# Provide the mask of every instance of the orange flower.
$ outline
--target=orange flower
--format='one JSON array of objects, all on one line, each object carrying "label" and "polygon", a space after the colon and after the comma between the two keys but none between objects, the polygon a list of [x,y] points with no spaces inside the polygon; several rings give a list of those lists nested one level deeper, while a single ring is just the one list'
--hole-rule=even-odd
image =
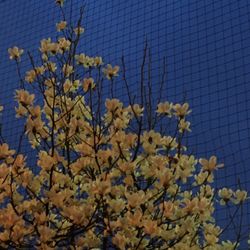
[{"label": "orange flower", "polygon": [[127,240],[125,236],[122,233],[118,232],[113,238],[112,240],[113,244],[117,246],[118,247],[120,248],[118,249],[125,250]]},{"label": "orange flower", "polygon": [[98,67],[99,66],[103,64],[102,57],[95,57],[94,60],[94,65]]},{"label": "orange flower", "polygon": [[2,163],[0,166],[0,178],[1,178],[5,179],[6,177],[9,173],[9,168],[7,164],[6,163]]},{"label": "orange flower", "polygon": [[201,164],[203,169],[208,171],[211,172],[219,168],[221,168],[225,165],[221,164],[217,165],[217,160],[216,156],[211,156],[209,160],[203,159],[203,158],[199,160],[200,164]]},{"label": "orange flower", "polygon": [[92,78],[85,78],[83,82],[83,86],[84,92],[86,92],[90,89],[93,89],[95,86],[94,79]]},{"label": "orange flower", "polygon": [[67,25],[67,22],[66,21],[62,21],[58,23],[57,22],[56,27],[58,32],[59,32],[65,29]]},{"label": "orange flower", "polygon": [[157,111],[156,111],[160,116],[161,114],[171,116],[171,112],[172,110],[173,104],[168,102],[163,102],[165,103],[159,103],[157,107]]},{"label": "orange flower", "polygon": [[41,225],[45,223],[48,219],[48,218],[45,212],[41,212],[41,213],[36,212],[34,216],[35,216],[36,222],[38,225]]},{"label": "orange flower", "polygon": [[103,69],[103,72],[107,79],[109,79],[109,80],[116,76],[118,76],[119,66],[116,66],[112,67],[112,65],[108,64],[106,68]]},{"label": "orange flower", "polygon": [[134,185],[134,181],[132,176],[131,175],[127,175],[124,179],[124,182],[126,186],[133,186]]},{"label": "orange flower", "polygon": [[34,107],[33,105],[30,109],[30,112],[33,117],[39,117],[41,114],[41,107],[37,105],[37,106]]},{"label": "orange flower", "polygon": [[60,48],[63,52],[70,49],[71,42],[63,37],[64,38],[60,38],[58,39],[58,43]]},{"label": "orange flower", "polygon": [[9,229],[15,225],[20,218],[17,215],[10,204],[8,204],[6,209],[1,210],[0,217],[0,223],[5,229]]},{"label": "orange flower", "polygon": [[198,204],[198,199],[196,196],[194,199],[190,200],[187,199],[185,202],[185,206],[184,211],[188,214],[192,214],[196,211]]},{"label": "orange flower", "polygon": [[80,35],[84,32],[84,28],[79,26],[74,29],[75,34],[79,36]]},{"label": "orange flower", "polygon": [[42,242],[46,242],[48,241],[56,234],[55,231],[44,225],[42,225],[38,227],[38,230],[40,235],[40,239]]},{"label": "orange flower", "polygon": [[44,151],[40,151],[39,156],[39,160],[37,161],[38,167],[39,165],[42,169],[46,170],[50,170],[57,162],[57,160],[53,157],[49,155],[48,154],[48,153]]},{"label": "orange flower", "polygon": [[84,65],[86,62],[86,55],[83,53],[82,53],[78,55],[75,55],[75,57],[77,64]]},{"label": "orange flower", "polygon": [[241,203],[247,199],[247,192],[243,190],[236,190],[235,194],[234,192],[235,199],[231,200],[236,204],[237,204]]},{"label": "orange flower", "polygon": [[115,112],[117,109],[122,108],[122,103],[117,99],[106,99],[105,105],[108,111],[113,112]]},{"label": "orange flower", "polygon": [[73,68],[74,67],[68,64],[64,64],[62,70],[65,76],[68,77],[72,74],[74,70]]},{"label": "orange flower", "polygon": [[35,96],[34,94],[29,94],[29,92],[25,90],[21,89],[22,90],[16,90],[16,94],[15,98],[16,98],[18,102],[24,106],[27,106],[32,105],[34,100]]},{"label": "orange flower", "polygon": [[49,39],[45,39],[41,40],[41,42],[40,51],[46,55],[46,54],[51,53],[52,55],[56,55],[54,54],[61,52],[60,49],[60,47],[58,43],[51,42],[51,38],[47,38]]},{"label": "orange flower", "polygon": [[91,191],[93,194],[104,195],[108,193],[110,193],[111,189],[111,183],[109,179],[105,180],[96,180],[96,181],[92,183]]},{"label": "orange flower", "polygon": [[140,191],[136,193],[132,193],[132,194],[126,192],[125,195],[127,199],[128,203],[129,206],[133,208],[138,206],[144,202],[145,198],[145,194],[141,189]]},{"label": "orange flower", "polygon": [[9,57],[12,61],[13,59],[15,60],[20,59],[20,58],[24,51],[23,49],[19,49],[19,48],[15,46],[12,48],[10,48],[8,49]]},{"label": "orange flower", "polygon": [[187,103],[182,104],[184,105],[179,104],[175,104],[173,107],[174,111],[175,111],[175,115],[181,118],[182,118],[187,115],[192,111],[190,110],[189,109],[189,104]]},{"label": "orange flower", "polygon": [[156,235],[159,230],[158,229],[157,221],[150,220],[146,220],[143,222],[144,230],[145,233],[153,236]]},{"label": "orange flower", "polygon": [[132,108],[133,114],[138,117],[140,116],[144,116],[143,115],[144,108],[139,105],[140,104],[134,104]]},{"label": "orange flower", "polygon": [[35,70],[31,70],[26,72],[25,80],[29,83],[30,83],[34,82],[37,76],[37,74]]},{"label": "orange flower", "polygon": [[168,169],[164,169],[164,170],[159,172],[159,174],[160,184],[164,187],[168,187],[173,177],[171,171]]},{"label": "orange flower", "polygon": [[122,199],[111,199],[113,200],[109,200],[110,209],[116,213],[118,213],[122,211],[125,207],[125,201]]},{"label": "orange flower", "polygon": [[[87,215],[85,211],[86,210],[84,206],[78,206],[72,205],[74,206],[64,207],[63,210],[63,215],[71,219],[75,224],[80,225],[81,225],[87,222]],[[90,206],[89,206],[89,208],[93,208]],[[89,210],[92,211],[92,209]]]},{"label": "orange flower", "polygon": [[[34,119],[33,120],[31,116],[29,116],[26,123],[26,135],[27,133],[30,141],[34,140],[38,140],[41,135],[42,138],[46,138],[48,135],[44,126],[44,122],[42,122],[41,117],[38,117]],[[37,134],[39,134],[39,136],[37,139]]]},{"label": "orange flower", "polygon": [[142,217],[143,216],[141,210],[142,209],[137,209],[133,215],[131,212],[128,212],[127,215],[127,220],[130,225],[135,227],[140,226]]},{"label": "orange flower", "polygon": [[178,125],[179,128],[179,132],[182,133],[185,131],[191,132],[189,131],[191,131],[190,126],[190,122],[186,121],[183,119],[181,119]]},{"label": "orange flower", "polygon": [[15,150],[9,150],[9,145],[5,143],[4,143],[0,145],[0,159],[4,159],[8,157],[9,156],[13,155],[15,152]]},{"label": "orange flower", "polygon": [[174,212],[174,204],[170,201],[164,201],[160,206],[160,207],[163,211],[165,217],[167,218],[171,218],[173,216]]}]

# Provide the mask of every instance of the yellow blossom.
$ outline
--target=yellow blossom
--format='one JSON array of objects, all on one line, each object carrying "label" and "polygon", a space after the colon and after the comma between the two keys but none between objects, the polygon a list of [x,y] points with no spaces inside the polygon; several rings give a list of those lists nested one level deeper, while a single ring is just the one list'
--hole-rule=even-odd
[{"label": "yellow blossom", "polygon": [[172,172],[168,169],[164,169],[163,171],[159,171],[159,177],[160,183],[163,187],[167,187],[169,186],[171,181],[173,177]]},{"label": "yellow blossom", "polygon": [[125,207],[125,201],[122,199],[113,199],[109,201],[110,208],[115,212],[118,213],[122,211]]},{"label": "yellow blossom", "polygon": [[41,43],[40,51],[43,53],[48,53],[49,51],[49,46],[51,42],[51,38],[47,38],[49,39],[42,39],[40,43]]},{"label": "yellow blossom", "polygon": [[179,129],[179,133],[180,132],[182,133],[186,131],[190,132],[191,131],[190,126],[190,122],[186,121],[183,119],[181,119],[178,125]]},{"label": "yellow blossom", "polygon": [[127,215],[127,220],[130,226],[131,225],[136,227],[141,225],[142,216],[143,216],[141,209],[138,208],[134,213],[128,212]]},{"label": "yellow blossom", "polygon": [[153,238],[156,234],[157,234],[159,230],[158,228],[157,221],[149,220],[144,220],[143,223],[144,228],[144,232],[147,234],[152,235]]},{"label": "yellow blossom", "polygon": [[25,80],[29,83],[30,83],[34,82],[36,78],[36,74],[35,70],[31,70],[26,72]]},{"label": "yellow blossom", "polygon": [[222,241],[222,248],[220,249],[225,250],[233,250],[238,249],[236,248],[240,245],[239,244],[238,242],[232,242],[228,240],[226,241]]},{"label": "yellow blossom", "polygon": [[161,145],[165,147],[170,148],[171,150],[175,150],[173,149],[177,148],[178,144],[176,141],[176,138],[174,138],[170,136],[163,136],[161,140]]},{"label": "yellow blossom", "polygon": [[35,215],[36,223],[39,225],[41,225],[45,223],[48,219],[48,217],[45,212],[41,212],[41,213],[36,212]]},{"label": "yellow blossom", "polygon": [[45,67],[43,66],[38,66],[40,67],[35,67],[35,72],[36,70],[37,75],[42,75],[45,71]]},{"label": "yellow blossom", "polygon": [[10,48],[8,49],[9,57],[12,61],[13,59],[16,60],[20,59],[20,58],[24,51],[23,49],[19,49],[19,48],[15,46],[12,48]]},{"label": "yellow blossom", "polygon": [[62,21],[58,23],[57,22],[56,27],[58,32],[59,32],[65,29],[67,25],[67,22],[66,21]]},{"label": "yellow blossom", "polygon": [[126,186],[133,186],[134,184],[134,180],[132,176],[130,175],[128,175],[124,178],[124,182]]},{"label": "yellow blossom", "polygon": [[9,145],[5,143],[1,144],[0,145],[0,159],[3,159],[13,155],[15,152],[15,150],[9,150]]},{"label": "yellow blossom", "polygon": [[117,99],[106,99],[105,105],[108,111],[113,112],[122,107],[122,103]]},{"label": "yellow blossom", "polygon": [[205,197],[208,198],[212,197],[213,193],[214,193],[214,189],[212,189],[210,185],[202,185],[200,189],[200,191],[201,197]]},{"label": "yellow blossom", "polygon": [[107,79],[109,79],[109,80],[113,78],[114,77],[118,76],[119,66],[117,66],[111,67],[113,66],[109,64],[106,66],[107,67],[103,69],[103,72]]},{"label": "yellow blossom", "polygon": [[63,87],[64,93],[66,93],[70,90],[72,86],[72,82],[68,79],[64,82]]},{"label": "yellow blossom", "polygon": [[92,67],[95,66],[95,59],[86,55],[82,53],[78,55],[75,55],[76,63],[82,65],[86,68]]},{"label": "yellow blossom", "polygon": [[216,156],[212,156],[208,159],[210,160],[203,159],[203,158],[199,160],[200,164],[201,164],[203,169],[208,171],[211,172],[219,168],[221,168],[225,165],[221,164],[217,164],[217,160]]},{"label": "yellow blossom", "polygon": [[0,218],[0,222],[1,226],[2,226],[7,229],[11,229],[20,219],[18,215],[15,212],[10,204],[8,204],[6,208],[2,210],[1,211]]},{"label": "yellow blossom", "polygon": [[73,66],[66,64],[62,67],[64,68],[62,69],[65,76],[68,77],[74,72]]},{"label": "yellow blossom", "polygon": [[55,54],[60,52],[60,47],[58,43],[51,42],[51,38],[47,38],[49,39],[45,39],[41,40],[41,42],[40,51],[45,54],[51,53],[52,55],[56,55]]},{"label": "yellow blossom", "polygon": [[[57,68],[56,63],[51,62],[47,62],[46,65],[46,69],[52,72],[55,72]],[[45,82],[46,85],[46,80],[50,81],[52,83],[56,80],[53,78],[51,79],[46,79]]]},{"label": "yellow blossom", "polygon": [[117,246],[118,247],[120,248],[118,249],[125,250],[125,248],[127,240],[125,236],[118,232],[112,239],[113,244]]},{"label": "yellow blossom", "polygon": [[28,112],[26,108],[21,105],[20,104],[18,108],[15,108],[16,114],[17,119],[19,117],[21,117],[27,114],[27,112]]},{"label": "yellow blossom", "polygon": [[182,118],[187,115],[192,111],[190,110],[189,109],[189,104],[187,103],[182,104],[184,105],[179,104],[175,104],[173,107],[174,111],[175,111],[175,115],[181,118]]},{"label": "yellow blossom", "polygon": [[37,106],[34,106],[30,107],[30,112],[33,117],[39,117],[41,114],[41,108],[38,104]]},{"label": "yellow blossom", "polygon": [[212,179],[210,178],[211,174],[210,176],[209,172],[205,171],[204,173],[204,171],[200,171],[200,172],[199,174],[194,176],[194,177],[196,181],[196,183],[194,183],[194,185],[198,184],[199,185],[203,184],[205,181],[212,182]]},{"label": "yellow blossom", "polygon": [[233,199],[233,201],[236,205],[237,204],[241,203],[247,199],[247,192],[243,190],[236,190],[235,194],[234,192],[235,199]]},{"label": "yellow blossom", "polygon": [[71,42],[65,38],[63,37],[58,39],[58,43],[60,48],[63,52],[69,50],[70,48]]},{"label": "yellow blossom", "polygon": [[231,198],[233,194],[233,191],[231,189],[225,188],[221,188],[223,189],[219,190],[218,195],[219,193],[219,197],[221,197],[221,199],[220,203],[223,205],[228,202]]},{"label": "yellow blossom", "polygon": [[84,32],[84,28],[79,26],[75,28],[74,31],[76,35],[79,35],[83,33]]},{"label": "yellow blossom", "polygon": [[38,167],[39,165],[42,169],[46,170],[50,170],[57,162],[56,158],[49,155],[48,154],[48,153],[44,151],[40,151],[39,156],[39,160],[37,161]]},{"label": "yellow blossom", "polygon": [[94,79],[92,78],[85,78],[83,82],[83,86],[84,92],[86,92],[90,89],[93,89],[95,86]]},{"label": "yellow blossom", "polygon": [[53,229],[50,228],[45,225],[40,225],[42,226],[38,226],[38,230],[40,235],[40,239],[42,242],[46,242],[50,240],[56,233]]},{"label": "yellow blossom", "polygon": [[[9,240],[10,234],[9,230],[5,230],[5,231],[0,233],[0,241],[5,242]],[[7,248],[7,245],[6,246]]]},{"label": "yellow blossom", "polygon": [[133,208],[139,206],[145,199],[145,193],[141,190],[137,193],[133,193],[131,194],[127,192],[126,191],[125,195],[128,201],[128,205]]},{"label": "yellow blossom", "polygon": [[143,114],[144,108],[137,104],[134,104],[132,108],[132,110],[135,116],[140,117],[138,116],[143,116]]},{"label": "yellow blossom", "polygon": [[174,204],[170,201],[164,201],[161,205],[160,203],[160,207],[163,211],[165,217],[167,218],[171,218],[173,216],[174,212],[174,208],[175,208]]},{"label": "yellow blossom", "polygon": [[205,234],[205,239],[208,245],[210,245],[214,246],[218,241],[219,240],[218,237],[214,236],[216,235],[209,234]]},{"label": "yellow blossom", "polygon": [[191,214],[195,213],[198,205],[198,198],[196,197],[191,200],[188,200],[188,198],[185,202],[185,205],[184,210],[187,214]]},{"label": "yellow blossom", "polygon": [[109,179],[105,180],[97,180],[94,182],[92,184],[91,190],[92,194],[104,195],[110,193],[111,189],[111,183]]},{"label": "yellow blossom", "polygon": [[103,63],[102,57],[95,57],[94,60],[94,66],[98,67],[102,65]]},{"label": "yellow blossom", "polygon": [[25,90],[21,89],[22,90],[17,90],[16,92],[16,96],[15,96],[18,102],[24,106],[27,106],[32,105],[34,100],[35,96],[34,94],[29,94],[29,92]]},{"label": "yellow blossom", "polygon": [[155,132],[154,130],[150,130],[149,132],[145,132],[143,133],[142,142],[143,143],[147,144],[147,143],[151,144],[158,145],[161,143],[161,137],[160,133]]},{"label": "yellow blossom", "polygon": [[157,111],[156,111],[160,116],[161,114],[171,116],[172,108],[173,108],[173,104],[168,102],[163,102],[165,103],[159,103],[157,106]]},{"label": "yellow blossom", "polygon": [[75,55],[75,58],[77,62],[77,64],[84,64],[86,59],[86,58],[85,54],[81,53],[80,55]]}]

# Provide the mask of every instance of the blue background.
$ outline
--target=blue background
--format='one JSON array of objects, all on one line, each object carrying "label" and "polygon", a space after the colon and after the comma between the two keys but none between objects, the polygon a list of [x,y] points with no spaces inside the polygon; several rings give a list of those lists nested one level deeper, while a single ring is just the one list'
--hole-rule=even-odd
[{"label": "blue background", "polygon": [[[139,88],[138,81],[145,39],[147,39],[152,55],[153,93],[157,92],[163,57],[167,58],[167,85],[163,93],[164,99],[174,102],[180,102],[185,98],[189,102],[193,112],[190,117],[192,124],[192,132],[188,138],[187,142],[194,154],[200,157],[208,157],[214,154],[218,156],[219,161],[225,163],[225,168],[217,173],[216,187],[226,185],[236,189],[239,180],[242,187],[250,191],[250,82],[250,1],[246,0],[116,0],[89,0],[83,1],[72,0],[72,7],[69,0],[65,7],[69,13],[70,7],[77,16],[80,5],[86,4],[84,21],[85,33],[81,46],[82,52],[92,55],[99,55],[103,57],[105,62],[121,65],[121,55],[125,56],[128,79],[132,91],[136,92]],[[2,132],[7,140],[12,146],[16,146],[22,129],[23,121],[16,121],[13,102],[14,90],[19,86],[14,63],[9,61],[7,49],[15,45],[35,53],[41,39],[55,35],[55,23],[60,21],[58,10],[52,0],[0,0],[0,104],[4,105],[5,109],[1,118]],[[244,215],[242,237],[250,233],[250,204],[248,201],[244,208]],[[222,209],[216,214],[221,225],[230,219],[227,211]],[[118,80],[116,90],[120,99],[125,95],[125,89]],[[230,229],[225,237],[230,237],[234,240],[234,230]],[[24,69],[28,64],[28,60],[23,59]],[[242,245],[240,249],[246,249],[246,245]],[[30,148],[24,147],[27,153]]]}]

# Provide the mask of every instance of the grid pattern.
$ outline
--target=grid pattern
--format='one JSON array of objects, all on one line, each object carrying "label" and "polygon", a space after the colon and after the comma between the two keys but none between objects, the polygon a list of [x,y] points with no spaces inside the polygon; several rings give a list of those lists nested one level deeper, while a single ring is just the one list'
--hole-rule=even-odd
[{"label": "grid pattern", "polygon": [[[162,59],[165,55],[167,59],[167,85],[164,91],[164,99],[175,102],[180,102],[184,97],[190,104],[193,111],[191,116],[192,132],[188,138],[188,143],[194,153],[198,156],[208,157],[214,154],[227,166],[217,174],[217,186],[227,185],[236,188],[239,178],[242,187],[250,191],[250,169],[248,165],[250,158],[250,70],[250,2],[246,0],[208,0],[204,1],[194,0],[181,1],[169,0],[126,0],[94,0],[72,0],[72,7],[66,0],[66,9],[72,8],[74,13],[78,13],[78,9],[82,4],[86,5],[84,24],[86,29],[81,49],[91,55],[102,55],[105,61],[115,64],[121,64],[121,54],[125,57],[129,83],[132,91],[138,91],[139,68],[141,64],[144,45],[146,38],[152,53],[152,76],[155,86],[153,93],[157,92],[158,76],[161,69]],[[16,45],[33,52],[38,45],[41,38],[53,36],[55,28],[55,22],[59,22],[59,15],[52,0],[34,1],[24,0],[20,1],[10,0],[1,0],[0,5],[0,76],[1,84],[0,101],[6,108],[0,120],[4,124],[1,131],[14,147],[21,130],[21,122],[14,122],[13,97],[14,90],[18,87],[18,79],[13,73],[15,69],[14,65],[7,60],[7,48]],[[244,208],[244,232],[250,233],[250,206],[249,201]],[[122,99],[125,94],[125,89],[118,83],[116,87],[117,92]],[[228,216],[223,211],[218,213],[219,220],[225,221]]]}]

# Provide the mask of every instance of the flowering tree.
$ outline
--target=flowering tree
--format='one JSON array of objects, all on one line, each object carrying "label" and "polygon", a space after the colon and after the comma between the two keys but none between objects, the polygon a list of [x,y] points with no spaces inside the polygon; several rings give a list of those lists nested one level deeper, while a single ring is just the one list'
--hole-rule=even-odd
[{"label": "flowering tree", "polygon": [[[215,170],[221,167],[215,156],[205,159],[197,159],[188,152],[182,141],[184,134],[190,131],[190,122],[186,119],[191,111],[188,104],[175,104],[167,102],[159,102],[154,110],[150,92],[145,92],[142,78],[141,101],[137,105],[129,91],[124,60],[122,60],[124,81],[128,90],[128,106],[116,98],[112,87],[120,70],[119,66],[104,65],[101,57],[94,57],[78,52],[78,47],[81,35],[84,31],[82,27],[82,9],[76,26],[67,22],[62,7],[64,0],[57,0],[63,19],[56,26],[60,37],[54,41],[50,38],[41,40],[40,48],[41,60],[36,64],[33,56],[29,53],[31,68],[22,79],[20,71],[20,58],[24,51],[16,47],[9,49],[10,59],[16,61],[20,78],[21,89],[17,90],[15,97],[18,103],[15,115],[25,119],[25,132],[33,149],[37,151],[37,174],[33,173],[26,162],[26,156],[9,148],[5,142],[0,145],[0,204],[0,244],[2,248],[13,247],[17,249],[100,249],[237,249],[240,237],[234,242],[229,241],[223,242],[219,239],[224,230],[217,225],[213,216],[215,204],[219,199],[222,205],[234,204],[239,207],[247,197],[246,191],[240,190],[235,191],[225,188],[216,191],[212,186]],[[177,125],[173,136],[166,134],[160,125],[164,126],[169,119]],[[108,80],[110,99],[103,100],[103,86]],[[140,70],[144,70],[145,59]]]}]

